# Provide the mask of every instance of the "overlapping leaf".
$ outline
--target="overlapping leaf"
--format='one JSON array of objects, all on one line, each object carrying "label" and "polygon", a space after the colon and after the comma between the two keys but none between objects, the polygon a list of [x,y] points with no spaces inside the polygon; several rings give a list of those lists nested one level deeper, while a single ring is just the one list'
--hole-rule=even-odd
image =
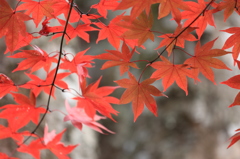
[{"label": "overlapping leaf", "polygon": [[142,12],[137,18],[137,19],[132,20],[130,16],[123,16],[122,21],[118,23],[118,25],[123,27],[127,29],[128,29],[122,36],[123,38],[128,39],[138,39],[138,46],[140,46],[148,39],[152,39],[150,40],[154,41],[154,35],[151,31],[150,29],[152,28],[153,22],[153,16],[151,12],[150,12],[149,16],[144,12]]},{"label": "overlapping leaf", "polygon": [[[79,24],[75,29],[72,25],[68,24],[67,31],[66,29],[67,35],[65,35],[66,43],[67,43],[71,40],[75,38],[77,36],[81,37],[84,40],[89,43],[90,42],[89,35],[89,34],[85,32],[89,31],[93,31],[97,30],[97,29],[90,26],[90,24]],[[58,20],[61,24],[62,26],[51,27],[51,32],[57,32],[59,33],[55,35],[51,38],[54,39],[58,37],[60,37],[63,35],[59,32],[63,32],[65,24],[66,22],[64,20],[58,19]]]},{"label": "overlapping leaf", "polygon": [[65,56],[63,60],[62,58],[63,63],[61,63],[60,68],[63,69],[70,70],[71,73],[76,73],[78,75],[80,82],[83,81],[84,78],[89,77],[90,77],[88,73],[87,67],[88,68],[94,67],[92,65],[92,63],[95,63],[92,60],[94,59],[93,56],[89,55],[84,55],[89,49],[89,48],[85,50],[77,53],[76,55],[71,61]]},{"label": "overlapping leaf", "polygon": [[[181,13],[182,19],[187,19],[184,23],[184,28],[193,22],[194,22],[191,26],[191,27],[195,27],[197,28],[196,31],[199,38],[201,37],[207,26],[207,24],[212,25],[210,26],[215,26],[214,18],[213,17],[213,13],[217,12],[216,11],[212,9],[213,10],[206,9],[208,10],[204,10],[209,2],[205,2],[204,0],[198,0],[198,2],[193,2],[191,1],[185,2],[189,8],[192,10],[188,10],[184,11]],[[198,15],[202,14],[201,15],[201,16]]]},{"label": "overlapping leaf", "polygon": [[180,24],[176,29],[172,35],[172,33],[166,34],[159,36],[160,38],[164,38],[160,43],[158,47],[155,49],[158,49],[164,46],[168,47],[167,48],[168,55],[170,56],[175,45],[184,48],[185,46],[185,40],[190,41],[195,41],[197,40],[195,36],[189,33],[196,29],[197,28],[188,27],[190,28],[182,28],[182,27]]},{"label": "overlapping leaf", "polygon": [[[25,74],[33,81],[30,81],[23,85],[20,86],[23,88],[32,89],[32,91],[36,97],[40,94],[41,91],[43,91],[48,94],[50,95],[50,91],[54,76],[56,69],[54,69],[48,73],[46,79],[44,80],[40,79],[38,76],[31,74]],[[56,77],[55,83],[54,84],[59,87],[63,89],[68,89],[68,85],[63,81],[61,80],[70,74],[70,73],[65,72],[67,73],[58,73]],[[54,92],[55,94],[55,87],[53,87],[53,90],[51,96],[52,96],[55,98]]]},{"label": "overlapping leaf", "polygon": [[[70,8],[70,4],[69,1],[63,0],[57,0],[57,2],[58,3],[54,4],[53,9],[54,9],[54,13],[53,13],[55,17],[59,16],[59,15],[63,14],[66,19],[68,17],[68,13]],[[74,7],[71,12],[71,13],[70,17],[69,22],[71,22],[71,23],[79,21],[79,20],[81,17],[80,18],[80,13],[77,11],[75,7]]]},{"label": "overlapping leaf", "polygon": [[229,148],[238,141],[240,140],[240,131],[239,133],[240,129],[238,129],[234,131],[238,131],[238,132],[230,138],[231,141],[229,145],[228,144],[228,148]]},{"label": "overlapping leaf", "polygon": [[67,155],[78,145],[72,145],[66,146],[61,142],[60,141],[65,130],[58,134],[56,134],[55,130],[48,132],[48,126],[46,125],[44,129],[44,137],[40,139],[33,140],[29,145],[20,145],[22,146],[18,148],[18,151],[31,154],[33,156],[37,159],[40,159],[40,150],[47,149],[49,150],[60,159],[70,159]]},{"label": "overlapping leaf", "polygon": [[101,124],[96,121],[103,119],[105,119],[106,118],[95,114],[93,118],[90,118],[85,112],[83,108],[73,107],[72,109],[66,100],[65,105],[68,113],[69,114],[64,117],[64,121],[68,121],[70,120],[74,126],[81,130],[82,130],[82,126],[83,124],[89,127],[98,132],[103,133],[102,129],[110,133],[114,133],[105,127]]}]

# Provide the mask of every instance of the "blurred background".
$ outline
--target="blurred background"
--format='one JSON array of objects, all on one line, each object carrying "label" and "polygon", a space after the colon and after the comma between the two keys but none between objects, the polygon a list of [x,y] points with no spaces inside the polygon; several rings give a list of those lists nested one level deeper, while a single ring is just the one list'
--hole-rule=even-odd
[{"label": "blurred background", "polygon": [[[116,133],[111,135],[103,135],[93,131],[86,127],[81,131],[72,126],[70,122],[64,123],[62,113],[55,112],[47,115],[46,121],[50,130],[56,130],[59,134],[63,129],[67,128],[67,132],[63,137],[62,141],[68,145],[80,144],[70,155],[70,159],[178,159],[240,159],[240,143],[236,143],[235,145],[228,149],[229,137],[235,133],[234,130],[240,128],[239,117],[240,111],[239,107],[227,108],[233,101],[238,91],[219,83],[228,79],[238,73],[237,67],[233,67],[233,62],[230,56],[224,56],[223,62],[234,71],[216,70],[214,68],[216,85],[200,75],[200,82],[195,85],[193,80],[189,80],[188,88],[189,92],[188,96],[178,87],[174,83],[165,93],[169,98],[163,97],[157,98],[158,110],[158,117],[156,117],[146,109],[134,124],[133,119],[131,104],[123,105],[115,105],[114,108],[120,112],[118,116],[113,118],[118,121],[115,123],[108,119],[100,122],[105,126]],[[221,48],[229,35],[219,31],[232,26],[239,26],[238,16],[234,13],[227,21],[223,23],[223,14],[220,12],[214,15],[216,24],[216,28],[212,27],[208,27],[201,40],[202,45],[218,37],[219,37],[214,47]],[[98,45],[95,43],[99,32],[90,32],[90,39],[91,43],[87,43],[79,38],[72,40],[69,44],[64,46],[64,52],[76,53],[90,47],[92,48],[86,54],[100,54],[105,52],[104,49],[115,50],[107,41],[100,41]],[[28,80],[22,71],[14,73],[10,73],[17,65],[20,60],[6,58],[3,54],[5,50],[4,39],[0,39],[0,73],[3,73],[10,77],[15,83],[21,84]],[[117,85],[112,81],[128,77],[127,75],[119,76],[118,68],[112,68],[105,70],[99,70],[104,61],[96,60],[95,67],[88,70],[91,77],[89,83],[95,82],[103,74],[101,86],[108,85]],[[152,8],[155,20],[152,30],[168,33],[172,33],[176,27],[175,22],[170,20],[170,16],[157,21],[157,15],[158,5],[153,5]],[[148,41],[144,44],[147,49],[136,49],[142,54],[132,58],[138,60],[135,58],[153,60],[157,55],[157,50],[153,50],[159,45],[160,39],[156,37],[154,42]],[[46,43],[46,40],[52,37],[44,37],[39,40],[32,42],[47,52],[51,52],[59,50],[59,40]],[[51,109],[56,109],[65,111],[64,101],[69,94],[63,94],[59,90],[57,100],[52,100]],[[0,140],[0,151],[9,154],[16,145],[11,139]],[[91,5],[97,3],[97,0],[91,0],[85,1],[75,0],[79,7],[84,12],[88,12]],[[70,86],[76,88],[79,86],[77,80],[74,76],[66,79]],[[193,54],[193,50],[195,46],[195,42],[187,42],[185,49],[188,53]],[[57,158],[50,152],[44,150],[41,154],[43,159],[52,159]],[[0,106],[13,102],[11,96],[7,96],[0,100]],[[104,23],[108,24],[108,20],[121,12],[109,12],[108,19],[101,19]],[[16,157],[23,159],[32,159],[32,156],[17,152]],[[118,89],[112,94],[119,98],[124,89]],[[46,104],[46,96],[42,95],[37,104]],[[186,58],[184,54],[180,53],[177,62],[182,62]],[[149,77],[153,70],[149,69],[144,74],[145,79]],[[161,81],[153,83],[156,87],[162,90]],[[139,70],[130,70],[136,75],[140,75],[141,69]],[[31,130],[36,126],[30,124],[24,129]],[[15,0],[8,0],[14,7],[16,3]],[[140,63],[138,67],[143,68],[147,63]],[[43,127],[36,132],[42,135]],[[0,119],[0,123],[4,124],[6,120]],[[29,31],[33,24],[29,23]],[[37,72],[40,76],[44,76],[41,72]],[[90,13],[97,12],[93,9]]]}]

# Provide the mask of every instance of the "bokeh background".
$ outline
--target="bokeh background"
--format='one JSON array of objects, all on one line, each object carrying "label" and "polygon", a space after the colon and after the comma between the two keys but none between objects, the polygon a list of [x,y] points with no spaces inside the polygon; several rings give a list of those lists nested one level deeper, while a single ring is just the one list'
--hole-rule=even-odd
[{"label": "bokeh background", "polygon": [[[59,133],[66,128],[68,129],[62,141],[68,144],[80,144],[70,155],[70,159],[178,159],[240,159],[240,143],[236,144],[229,149],[227,149],[229,142],[229,137],[234,134],[235,129],[240,128],[239,117],[240,111],[239,107],[228,108],[238,91],[219,84],[238,73],[237,67],[233,67],[233,62],[230,56],[224,56],[223,61],[234,71],[215,70],[216,80],[216,86],[204,77],[200,76],[201,82],[194,84],[194,81],[189,80],[189,94],[187,97],[184,92],[174,84],[165,93],[169,98],[161,97],[157,98],[158,108],[158,117],[156,117],[146,109],[134,124],[132,109],[130,104],[124,105],[115,105],[114,108],[120,112],[116,119],[117,123],[107,119],[101,122],[104,126],[117,133],[112,135],[102,135],[84,127],[83,131],[78,130],[69,123],[63,123],[63,114],[56,112],[47,115],[45,122],[47,122],[50,130],[55,130]],[[208,27],[201,40],[202,44],[219,37],[214,47],[221,48],[224,42],[229,35],[219,31],[232,26],[239,26],[239,16],[235,13],[229,18],[227,22],[223,22],[223,13],[221,12],[214,15],[216,24],[216,28],[212,27]],[[100,54],[105,52],[105,49],[114,49],[105,41],[100,41],[97,45],[96,42],[98,31],[90,33],[91,43],[87,43],[80,39],[74,39],[69,44],[64,46],[65,52],[76,53],[85,49],[91,47],[87,54]],[[0,39],[0,72],[5,74],[19,84],[26,82],[28,79],[21,71],[14,73],[10,73],[17,65],[20,60],[7,59],[3,53],[5,52],[4,39]],[[119,76],[118,68],[112,68],[105,70],[99,70],[104,61],[96,60],[95,67],[89,69],[91,78],[88,83],[96,81],[102,75],[101,85],[114,85],[116,84],[112,81],[127,77],[127,75]],[[176,26],[175,22],[170,20],[170,16],[157,21],[157,15],[158,5],[153,5],[152,10],[156,21],[153,26],[152,30],[169,33],[173,32]],[[133,60],[142,59],[152,59],[158,55],[155,49],[158,45],[161,39],[156,38],[154,42],[148,41],[145,43],[146,49],[137,48],[141,55],[134,56]],[[59,50],[59,41],[57,40],[46,43],[50,37],[44,37],[39,40],[32,42],[36,45],[48,52]],[[66,93],[57,92],[58,95],[57,100],[52,100],[51,109],[57,109],[65,112],[64,100],[71,96]],[[0,140],[0,152],[10,153],[16,146],[11,139]],[[84,12],[88,12],[91,5],[97,3],[97,0],[89,0],[85,1],[75,0],[79,7]],[[73,76],[66,79],[70,86],[77,89],[78,85],[77,79]],[[43,159],[53,159],[56,157],[50,152],[44,150],[41,154]],[[187,42],[185,47],[188,52],[192,54],[195,46],[195,42]],[[0,106],[13,102],[11,96],[7,96],[0,100]],[[104,23],[108,24],[108,20],[121,12],[109,12],[108,19],[101,19]],[[16,153],[16,156],[22,159],[32,159],[32,156],[21,153]],[[38,105],[46,104],[46,96],[42,95],[38,100]],[[181,62],[186,58],[184,54],[180,53],[176,56],[177,62]],[[124,89],[118,89],[112,95],[120,97]],[[144,74],[144,78],[148,78],[154,70],[150,69]],[[30,130],[34,129],[34,124],[29,124],[25,129]],[[162,90],[161,81],[155,83],[156,87]],[[135,75],[139,75],[142,70],[131,70]],[[17,0],[8,0],[14,7]],[[37,133],[42,134],[44,123]],[[6,124],[4,119],[0,119],[0,124]],[[28,29],[31,30],[32,23],[28,23]],[[138,66],[144,69],[145,62]],[[44,74],[39,71],[38,74],[44,78]],[[97,12],[93,9],[91,13]]]}]

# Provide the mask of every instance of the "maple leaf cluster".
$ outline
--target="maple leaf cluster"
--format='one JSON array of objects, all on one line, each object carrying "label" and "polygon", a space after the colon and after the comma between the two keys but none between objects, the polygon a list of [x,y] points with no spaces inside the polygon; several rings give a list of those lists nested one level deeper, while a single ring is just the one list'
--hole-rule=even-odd
[{"label": "maple leaf cluster", "polygon": [[[5,74],[0,73],[0,99],[10,93],[17,104],[8,104],[0,107],[0,118],[7,120],[7,126],[0,125],[0,139],[11,138],[18,144],[17,151],[29,154],[36,158],[40,158],[40,151],[47,148],[59,158],[68,159],[68,155],[77,145],[65,146],[60,140],[66,129],[56,136],[55,130],[49,133],[46,124],[43,137],[36,135],[36,131],[42,123],[46,115],[50,113],[50,101],[52,97],[56,99],[55,92],[57,88],[63,92],[68,91],[74,95],[73,99],[77,105],[71,108],[67,98],[65,104],[66,110],[63,121],[71,121],[72,125],[81,130],[84,125],[104,134],[113,132],[96,121],[107,118],[115,121],[113,115],[117,116],[119,112],[114,109],[112,104],[126,104],[131,102],[135,122],[146,106],[157,117],[157,103],[153,96],[165,96],[153,82],[161,80],[164,92],[175,83],[188,95],[188,78],[192,79],[196,82],[200,81],[199,77],[200,73],[216,85],[213,69],[220,69],[231,70],[218,57],[231,53],[234,63],[240,65],[238,58],[240,50],[239,36],[240,32],[240,27],[232,27],[222,31],[231,34],[221,49],[212,48],[217,38],[202,45],[200,41],[205,30],[208,25],[215,27],[214,14],[222,11],[225,22],[233,12],[240,14],[239,10],[240,0],[224,0],[220,1],[210,0],[200,0],[196,2],[180,0],[140,0],[136,1],[130,0],[99,0],[99,3],[92,5],[87,13],[82,12],[74,0],[18,0],[13,10],[6,0],[0,0],[0,38],[5,38],[6,49],[5,54],[10,54],[7,58],[17,58],[22,60],[12,72],[21,71],[30,79],[28,82],[18,85]],[[121,74],[130,77],[114,81],[119,86],[104,86],[100,87],[101,77],[94,83],[88,84],[87,81],[90,76],[87,69],[94,67],[94,59],[106,60],[101,69],[118,66]],[[73,39],[78,37],[90,44],[90,32],[98,32],[96,44],[106,39],[113,48],[95,56],[87,54],[91,48],[74,53],[63,53],[64,39],[67,45]],[[157,37],[161,40],[156,50],[155,58],[151,60],[139,59],[133,61],[131,57],[143,54],[139,51],[145,48],[144,44],[148,40],[154,41]],[[175,21],[177,26],[172,33],[163,33],[152,29],[154,22],[169,16]],[[46,36],[51,36],[51,41],[60,37],[59,50],[49,53],[35,45],[35,41]],[[240,77],[237,75],[221,83],[240,90]],[[75,88],[70,88],[64,79],[74,74],[78,76],[79,90]],[[36,100],[42,92],[50,96],[44,106],[36,106]],[[190,57],[178,64],[173,59],[177,57],[175,49]],[[110,11],[123,11],[107,24],[103,23],[103,18],[108,19]],[[189,53],[185,51],[185,41],[196,43],[195,49]],[[118,88],[126,88],[119,99],[110,95]],[[37,127],[31,131],[20,131],[30,122],[34,123]],[[33,22],[35,32],[28,32],[26,24],[27,20]],[[148,67],[154,68],[152,74],[146,79],[142,79],[145,72]],[[151,5],[160,6],[155,20]],[[240,104],[240,94],[238,94],[230,107]],[[134,76],[132,69],[142,69],[140,77]],[[44,71],[45,75],[44,80],[38,77],[35,71]],[[29,96],[20,93],[18,88],[30,90]],[[240,139],[238,132],[232,139],[230,146]],[[0,153],[1,158],[15,158],[4,153]],[[21,50],[23,46],[28,46],[33,49]],[[58,25],[53,25],[52,20],[58,21]],[[142,68],[140,63],[144,63],[146,67]],[[130,14],[124,13],[130,8]],[[30,142],[26,143],[30,138],[35,138]],[[232,47],[231,52],[225,50]]]}]

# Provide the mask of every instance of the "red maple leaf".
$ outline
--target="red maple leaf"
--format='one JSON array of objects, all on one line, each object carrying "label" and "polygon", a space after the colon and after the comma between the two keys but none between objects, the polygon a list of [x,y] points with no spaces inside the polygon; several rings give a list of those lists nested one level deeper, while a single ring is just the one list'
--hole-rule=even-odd
[{"label": "red maple leaf", "polygon": [[140,83],[139,83],[133,75],[129,72],[128,74],[129,74],[130,79],[123,79],[116,81],[115,82],[120,86],[124,88],[127,88],[123,94],[122,95],[120,100],[120,104],[126,104],[130,102],[132,102],[134,117],[134,122],[142,112],[144,108],[144,105],[146,105],[149,110],[156,116],[157,116],[157,106],[156,102],[152,96],[152,95],[157,96],[163,96],[163,94],[155,87],[151,85],[156,79],[151,78],[147,79]]},{"label": "red maple leaf", "polygon": [[37,28],[41,21],[45,16],[51,18],[55,18],[54,14],[53,16],[54,10],[53,8],[54,4],[58,3],[59,0],[50,0],[52,1],[46,0],[39,1],[25,0],[21,0],[21,2],[25,2],[16,8],[18,9],[16,10],[27,10],[24,12],[28,15],[32,14],[32,17],[34,22]]},{"label": "red maple leaf", "polygon": [[[6,127],[2,125],[0,125],[0,139],[11,138],[16,142],[18,143],[18,144],[23,142],[24,138],[24,136],[34,136],[36,135],[32,134],[29,132],[28,131],[18,132],[19,126],[18,128],[18,124],[16,124],[16,121],[10,120],[8,120],[8,126]],[[2,159],[1,156],[0,158]]]},{"label": "red maple leaf", "polygon": [[100,0],[100,2],[91,6],[91,8],[93,8],[97,9],[98,13],[104,17],[105,19],[107,16],[107,11],[109,10],[113,10],[117,7],[119,3],[117,2],[120,0]]},{"label": "red maple leaf", "polygon": [[0,112],[0,118],[2,118],[6,119],[11,123],[19,123],[14,125],[15,128],[13,129],[17,130],[28,124],[31,121],[35,124],[37,125],[39,120],[40,114],[46,112],[45,108],[40,107],[36,107],[36,98],[34,94],[32,93],[30,93],[30,97],[29,98],[26,96],[22,94],[12,93],[12,95],[14,98],[14,99],[18,105],[12,104],[8,104],[1,107],[0,108],[0,109],[4,109],[4,110]]},{"label": "red maple leaf", "polygon": [[13,92],[17,92],[18,90],[18,88],[10,78],[5,75],[1,73],[0,74],[0,89],[1,87],[0,95],[0,99],[7,94],[13,91]]},{"label": "red maple leaf", "polygon": [[[213,10],[203,10],[206,8],[206,4],[210,3],[203,0],[198,0],[198,2],[190,2],[192,1],[185,2],[190,9],[191,7],[191,10],[188,10],[181,12],[182,19],[187,19],[184,23],[184,27],[188,26],[191,23],[195,20],[195,21],[191,26],[191,27],[195,27],[197,28],[196,31],[199,38],[201,37],[207,26],[207,24],[211,24],[210,25],[215,27],[214,19],[213,17],[213,13],[217,11]],[[198,16],[204,11],[204,12],[199,18]],[[194,19],[198,17],[198,19]]]},{"label": "red maple leaf", "polygon": [[[231,142],[228,146],[227,148],[229,148],[239,140],[240,140],[240,132],[238,132],[235,134],[230,138]],[[236,129],[238,130],[234,130],[236,131],[240,131],[240,129]]]},{"label": "red maple leaf", "polygon": [[[31,74],[25,74],[33,81],[30,81],[25,84],[20,86],[20,87],[30,89],[32,89],[32,91],[35,95],[36,97],[40,94],[41,90],[50,95],[50,90],[53,80],[56,69],[54,69],[48,73],[46,79],[44,80],[40,79],[38,76]],[[65,72],[67,73],[58,73],[56,77],[55,84],[57,86],[64,89],[68,89],[68,85],[63,81],[61,80],[70,74],[70,73]],[[55,98],[54,94],[55,90],[55,87],[53,87],[53,90],[51,96]]]},{"label": "red maple leaf", "polygon": [[44,149],[48,149],[60,159],[71,159],[66,155],[68,154],[78,145],[74,145],[64,146],[64,144],[59,140],[63,137],[62,136],[66,130],[64,130],[60,133],[56,135],[54,130],[50,132],[48,132],[48,127],[46,124],[44,131],[44,135],[43,139],[44,143]]},{"label": "red maple leaf", "polygon": [[4,0],[1,0],[0,3],[0,39],[2,36],[6,36],[5,39],[7,47],[11,52],[15,51],[17,46],[19,42],[20,37],[19,34],[23,35],[21,36],[26,36],[27,34],[26,27],[24,21],[27,21],[31,19],[29,16],[23,13],[12,10],[8,3]]},{"label": "red maple leaf", "polygon": [[[28,33],[26,36],[24,36],[21,34],[19,34],[19,39],[18,43],[15,47],[14,50],[17,50],[22,47],[28,45],[30,45],[30,42],[35,38],[31,35],[33,34]],[[5,54],[9,52],[12,54],[13,53],[13,49],[11,52],[10,49],[7,47],[5,52],[3,53]]]},{"label": "red maple leaf", "polygon": [[[90,31],[96,31],[97,29],[90,26],[90,24],[78,24],[78,25],[75,29],[72,25],[68,24],[66,32],[67,32],[67,35],[65,36],[66,42],[67,43],[71,40],[75,38],[77,36],[81,37],[84,40],[89,43],[90,42],[89,38],[89,34],[85,32]],[[63,32],[65,24],[66,22],[64,20],[58,19],[58,20],[61,24],[62,26],[51,27],[50,33],[51,32],[57,32],[57,34],[53,36],[52,35],[52,39],[54,39],[58,37],[61,37],[62,35],[61,31],[62,32]]]},{"label": "red maple leaf", "polygon": [[211,50],[216,39],[209,42],[202,46],[201,47],[200,42],[198,42],[195,48],[195,55],[192,57],[186,60],[184,63],[190,65],[193,69],[193,75],[197,77],[200,71],[207,79],[208,79],[214,83],[215,83],[214,76],[214,74],[211,67],[218,69],[224,69],[231,70],[220,60],[213,57],[215,57],[222,56],[227,54],[230,52],[227,52],[221,49],[213,49]]},{"label": "red maple leaf", "polygon": [[3,159],[18,159],[20,158],[10,157],[6,154],[1,152],[0,152],[0,158]]},{"label": "red maple leaf", "polygon": [[164,38],[160,43],[158,47],[155,49],[158,49],[164,46],[168,47],[167,48],[168,56],[170,56],[175,45],[184,48],[185,46],[185,40],[191,41],[195,41],[197,40],[195,36],[189,33],[196,29],[197,28],[194,28],[190,27],[186,29],[181,27],[183,26],[179,25],[174,32],[175,33],[170,33],[159,36],[157,37]]},{"label": "red maple leaf", "polygon": [[65,130],[60,133],[56,135],[55,130],[48,132],[48,126],[46,125],[44,129],[44,137],[40,139],[33,140],[29,145],[20,145],[22,146],[18,148],[18,151],[31,154],[33,156],[37,159],[40,159],[40,150],[44,149],[48,149],[60,159],[70,159],[67,155],[78,145],[74,145],[64,146],[64,144],[59,140],[61,139],[63,134],[65,131]]},{"label": "red maple leaf", "polygon": [[239,39],[240,41],[240,27],[232,27],[225,30],[222,30],[222,31],[232,34],[226,41],[222,49],[224,49],[224,50],[229,48],[233,46],[232,50],[233,54],[232,55],[234,60],[238,60],[237,59],[239,55],[240,49]]},{"label": "red maple leaf", "polygon": [[136,1],[130,0],[122,0],[115,10],[124,10],[129,8],[132,7],[131,12],[131,14],[130,15],[132,20],[139,16],[144,10],[146,14],[149,15],[151,7],[151,5],[159,2],[159,0],[140,0]]},{"label": "red maple leaf", "polygon": [[109,86],[105,86],[101,87],[98,88],[101,78],[99,78],[95,83],[89,84],[87,87],[86,78],[82,83],[81,81],[80,86],[82,93],[83,94],[79,97],[72,98],[76,100],[77,100],[78,104],[76,105],[80,108],[83,108],[88,116],[93,119],[97,111],[103,115],[115,121],[112,117],[111,114],[115,115],[119,112],[112,108],[112,107],[110,103],[114,104],[118,104],[119,102],[120,101],[116,98],[111,96],[107,96],[110,94],[118,87]]},{"label": "red maple leaf", "polygon": [[96,26],[100,28],[100,29],[96,43],[100,42],[99,41],[107,38],[109,42],[114,48],[118,49],[120,44],[120,40],[122,40],[122,39],[121,35],[128,29],[119,26],[118,23],[123,17],[123,15],[119,15],[110,21],[109,25],[105,25],[105,24],[101,22],[97,23],[94,23]]},{"label": "red maple leaf", "polygon": [[230,107],[237,106],[235,105],[240,105],[240,91],[235,98],[233,103],[230,105],[228,106]]},{"label": "red maple leaf", "polygon": [[[57,17],[58,16],[62,14],[65,16],[66,19],[68,16],[69,11],[70,7],[70,3],[68,1],[64,0],[57,0],[57,3],[53,6],[54,12],[53,14]],[[79,16],[81,16],[78,11],[77,11],[75,7],[77,6],[74,3],[74,8],[72,10],[69,21],[70,22],[72,23],[77,22],[79,21],[81,17]]]},{"label": "red maple leaf", "polygon": [[154,41],[154,35],[151,31],[150,29],[152,28],[153,22],[153,16],[151,12],[150,12],[149,16],[144,12],[142,12],[137,18],[137,19],[132,20],[130,16],[123,16],[122,19],[124,21],[119,22],[118,25],[128,29],[128,30],[123,33],[122,37],[126,39],[138,39],[138,46],[140,46],[148,39],[152,39],[150,40]]},{"label": "red maple leaf", "polygon": [[74,126],[81,130],[82,130],[82,126],[83,124],[89,127],[98,132],[103,133],[102,129],[110,133],[114,133],[102,125],[102,124],[95,122],[102,119],[104,119],[106,118],[95,114],[93,118],[90,118],[85,112],[83,108],[73,107],[72,109],[66,100],[65,104],[67,111],[69,115],[67,115],[64,117],[64,121],[68,121],[70,120]]},{"label": "red maple leaf", "polygon": [[234,76],[229,79],[225,81],[221,82],[221,84],[225,84],[232,88],[239,89],[240,89],[240,75],[235,75],[237,76]]},{"label": "red maple leaf", "polygon": [[162,61],[158,61],[151,64],[152,67],[156,69],[158,69],[152,74],[151,78],[162,79],[164,80],[162,82],[164,90],[162,91],[166,91],[169,86],[171,86],[176,80],[177,85],[186,92],[186,95],[188,95],[187,82],[187,76],[196,80],[198,80],[198,78],[197,77],[193,75],[193,71],[189,65],[183,64],[177,64],[177,65],[172,63],[164,57],[162,56],[160,57]]},{"label": "red maple leaf", "polygon": [[101,69],[105,69],[116,66],[120,66],[120,74],[122,75],[129,70],[129,66],[130,66],[134,68],[138,68],[136,64],[130,61],[135,51],[135,47],[130,53],[130,51],[128,47],[125,42],[123,42],[122,47],[122,52],[115,50],[105,50],[109,53],[105,53],[95,56],[95,58],[96,58],[104,60],[110,60],[103,64]]},{"label": "red maple leaf", "polygon": [[34,72],[38,70],[43,67],[46,72],[48,72],[50,68],[52,63],[57,63],[56,55],[55,55],[51,57],[43,50],[37,47],[38,46],[33,46],[35,50],[22,50],[22,52],[17,53],[11,56],[9,56],[7,57],[14,58],[27,58],[19,63],[17,68],[12,71],[13,72],[17,71],[22,70],[30,69],[30,73]]}]

